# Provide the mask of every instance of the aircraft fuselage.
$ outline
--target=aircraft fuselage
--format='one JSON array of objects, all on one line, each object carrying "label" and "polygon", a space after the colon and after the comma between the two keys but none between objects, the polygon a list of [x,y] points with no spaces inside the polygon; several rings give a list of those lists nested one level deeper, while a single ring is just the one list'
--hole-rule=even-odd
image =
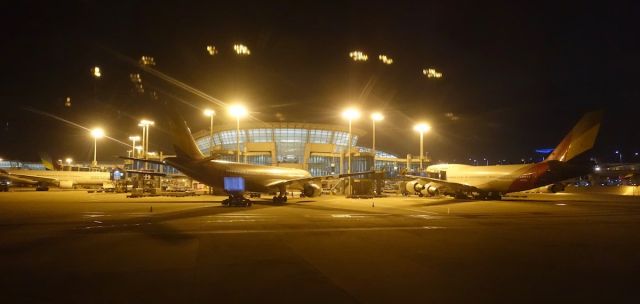
[{"label": "aircraft fuselage", "polygon": [[[192,160],[177,158],[166,158],[165,162],[181,171],[185,174],[213,188],[218,191],[224,191],[224,177],[242,177],[245,181],[245,188],[247,192],[273,192],[281,189],[268,186],[277,182],[301,178],[312,177],[308,171],[300,169],[281,167],[230,162],[221,160]],[[294,184],[289,188],[300,188]]]}]

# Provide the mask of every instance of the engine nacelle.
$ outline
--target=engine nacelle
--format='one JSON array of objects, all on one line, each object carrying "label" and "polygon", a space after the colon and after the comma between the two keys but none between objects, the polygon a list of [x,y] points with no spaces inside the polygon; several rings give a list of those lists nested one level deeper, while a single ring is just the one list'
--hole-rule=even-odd
[{"label": "engine nacelle", "polygon": [[418,181],[410,181],[406,183],[405,187],[406,189],[405,190],[410,194],[411,194],[422,191],[424,187],[425,186]]},{"label": "engine nacelle", "polygon": [[312,183],[307,183],[305,184],[304,184],[302,193],[307,197],[316,197],[321,195],[322,194],[322,190],[320,186],[316,184]]},{"label": "engine nacelle", "polygon": [[436,196],[440,194],[439,187],[440,189],[440,185],[435,183],[429,183],[425,185],[424,185],[422,190],[420,192],[422,195],[427,196]]},{"label": "engine nacelle", "polygon": [[74,185],[73,181],[67,180],[69,181],[59,181],[59,188],[66,189],[73,189]]},{"label": "engine nacelle", "polygon": [[565,185],[561,183],[557,183],[555,184],[554,184],[547,186],[547,190],[552,193],[555,193],[559,192],[564,191],[565,187]]}]

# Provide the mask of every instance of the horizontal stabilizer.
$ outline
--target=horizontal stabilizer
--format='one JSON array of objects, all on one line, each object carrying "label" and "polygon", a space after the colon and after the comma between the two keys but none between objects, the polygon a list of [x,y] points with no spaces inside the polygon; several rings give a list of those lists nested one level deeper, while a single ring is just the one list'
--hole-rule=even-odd
[{"label": "horizontal stabilizer", "polygon": [[163,161],[146,159],[136,158],[124,156],[119,156],[119,158],[124,159],[137,161],[150,163],[163,165],[165,164]]}]

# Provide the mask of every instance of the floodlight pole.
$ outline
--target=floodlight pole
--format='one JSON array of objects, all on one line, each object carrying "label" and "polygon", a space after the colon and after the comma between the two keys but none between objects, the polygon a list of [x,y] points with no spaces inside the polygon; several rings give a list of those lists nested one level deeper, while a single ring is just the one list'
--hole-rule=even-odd
[{"label": "floodlight pole", "polygon": [[240,142],[239,123],[240,119],[239,115],[236,116],[237,124],[236,134],[237,150],[237,162],[240,163]]},{"label": "floodlight pole", "polygon": [[376,160],[376,153],[375,142],[376,138],[375,133],[376,129],[375,128],[375,119],[372,119],[372,132],[373,138],[372,143],[373,161],[373,167],[375,170]]},{"label": "floodlight pole", "polygon": [[423,134],[425,132],[421,131],[420,132],[420,163],[419,167],[421,172],[422,172],[423,168]]},{"label": "floodlight pole", "polygon": [[95,167],[97,167],[97,138],[98,137],[94,136],[94,156],[92,165]]},{"label": "floodlight pole", "polygon": [[210,138],[210,156],[213,156],[213,115],[211,115],[210,118],[210,134],[209,132]]}]

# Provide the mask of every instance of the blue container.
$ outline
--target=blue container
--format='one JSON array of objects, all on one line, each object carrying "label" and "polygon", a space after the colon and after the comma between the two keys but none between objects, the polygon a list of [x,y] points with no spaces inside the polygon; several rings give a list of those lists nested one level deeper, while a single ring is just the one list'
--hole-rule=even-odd
[{"label": "blue container", "polygon": [[224,190],[228,192],[244,192],[245,190],[245,181],[243,177],[224,177]]}]

